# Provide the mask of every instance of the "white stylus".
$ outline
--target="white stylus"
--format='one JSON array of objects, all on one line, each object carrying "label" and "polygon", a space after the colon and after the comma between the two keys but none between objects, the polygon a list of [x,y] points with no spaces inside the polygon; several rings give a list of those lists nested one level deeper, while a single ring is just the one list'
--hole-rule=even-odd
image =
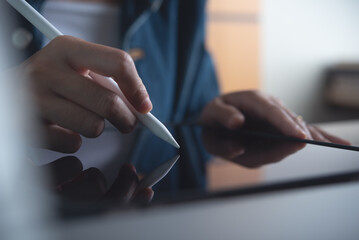
[{"label": "white stylus", "polygon": [[177,161],[179,159],[180,155],[177,155],[174,157],[162,164],[157,167],[140,181],[136,189],[136,191],[138,191],[146,188],[150,188],[160,181],[162,178],[166,176],[169,171],[170,171]]},{"label": "white stylus", "polygon": [[[123,95],[117,83],[113,79],[105,77],[93,73],[89,73],[92,78],[96,78],[99,83],[120,95],[122,99],[126,102],[128,107],[130,107],[132,111],[140,122],[149,129],[157,136],[166,141],[175,147],[180,148],[179,144],[175,140],[167,128],[154,116],[150,113],[142,114],[136,111]],[[57,29],[46,19],[29,4],[23,0],[6,0],[12,6],[23,16],[47,37],[50,41],[59,36],[64,35]]]}]

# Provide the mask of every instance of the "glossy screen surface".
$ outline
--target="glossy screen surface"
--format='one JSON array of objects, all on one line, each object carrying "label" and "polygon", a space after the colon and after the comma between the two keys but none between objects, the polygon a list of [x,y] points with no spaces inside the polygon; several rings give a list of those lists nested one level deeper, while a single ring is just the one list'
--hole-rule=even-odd
[{"label": "glossy screen surface", "polygon": [[[308,187],[357,180],[359,175],[359,152],[354,148],[347,150],[335,145],[331,147],[305,143],[294,139],[288,139],[249,132],[228,132],[224,130],[205,129],[197,126],[178,126],[169,128],[182,148],[178,150],[145,129],[139,127],[132,135],[122,135],[115,130],[107,129],[99,139],[84,139],[83,145],[78,153],[71,155],[60,154],[42,150],[35,153],[33,157],[37,160],[41,168],[47,171],[50,178],[50,187],[59,200],[59,212],[61,216],[71,217],[141,207],[197,200],[209,198],[227,197],[302,187]],[[121,168],[126,162],[135,165],[137,177],[141,179],[152,174],[152,180],[158,175],[157,183],[152,187],[152,193],[146,192],[135,197],[131,194],[140,190],[132,187],[129,179],[133,178],[134,169],[128,165]],[[161,166],[174,159],[179,154],[179,158],[171,168],[161,170]]]}]

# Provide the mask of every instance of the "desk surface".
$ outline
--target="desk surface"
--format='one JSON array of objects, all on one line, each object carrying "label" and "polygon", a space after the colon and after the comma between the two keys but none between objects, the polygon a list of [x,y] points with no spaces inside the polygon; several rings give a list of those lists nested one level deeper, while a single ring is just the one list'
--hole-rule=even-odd
[{"label": "desk surface", "polygon": [[359,129],[359,120],[350,120],[346,121],[337,122],[321,123],[317,125],[321,127],[321,128],[335,135],[341,136],[346,139],[350,141],[353,145],[358,146],[359,146],[359,133],[358,135]]}]

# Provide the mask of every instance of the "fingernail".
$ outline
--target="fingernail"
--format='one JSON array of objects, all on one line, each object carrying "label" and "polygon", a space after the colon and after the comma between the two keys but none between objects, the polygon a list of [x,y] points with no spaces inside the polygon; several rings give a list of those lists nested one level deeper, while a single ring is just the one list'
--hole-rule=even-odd
[{"label": "fingernail", "polygon": [[140,112],[142,113],[146,113],[152,110],[152,104],[149,98],[147,97],[140,105]]}]

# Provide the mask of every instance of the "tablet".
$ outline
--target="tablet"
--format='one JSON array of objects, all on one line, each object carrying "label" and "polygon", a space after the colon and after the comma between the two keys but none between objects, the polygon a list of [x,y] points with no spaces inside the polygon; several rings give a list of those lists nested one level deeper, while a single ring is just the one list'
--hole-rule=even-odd
[{"label": "tablet", "polygon": [[[300,188],[315,187],[331,184],[338,184],[359,179],[359,148],[354,147],[286,137],[273,133],[251,130],[228,131],[223,129],[213,129],[190,125],[168,126],[181,147],[177,149],[155,136],[149,131],[141,127],[131,136],[122,135],[116,131],[107,129],[99,139],[85,140],[80,152],[75,155],[58,155],[40,167],[50,172],[54,191],[59,200],[58,208],[61,217],[75,217],[112,211],[120,211],[128,209],[148,207],[218,198],[225,198],[292,190]],[[123,139],[123,143],[133,143],[125,147],[118,145],[119,151],[108,157],[108,146],[115,143],[117,138]],[[152,189],[140,189],[135,187],[142,181],[147,181],[146,186],[152,186]],[[86,161],[88,156],[95,156],[97,160]],[[51,154],[44,154],[41,156],[51,158]]]}]

